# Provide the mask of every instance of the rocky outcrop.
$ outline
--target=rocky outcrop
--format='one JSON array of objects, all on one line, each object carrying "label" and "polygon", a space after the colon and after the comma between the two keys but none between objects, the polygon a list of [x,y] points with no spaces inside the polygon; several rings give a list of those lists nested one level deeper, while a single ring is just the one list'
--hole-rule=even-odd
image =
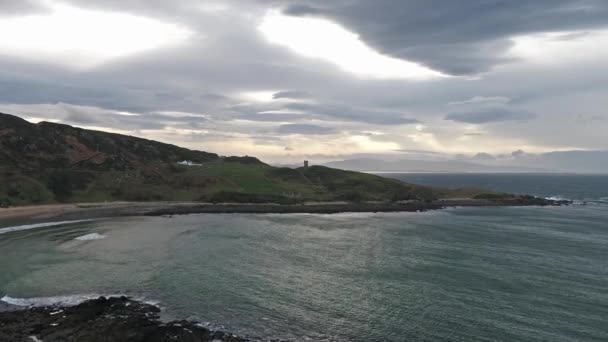
[{"label": "rocky outcrop", "polygon": [[119,297],[107,298],[101,297],[94,300],[87,301],[72,307],[42,307],[16,311],[0,312],[0,342],[30,342],[34,341],[55,342],[182,342],[218,341],[241,342],[250,340],[220,331],[212,331],[195,322],[185,321],[162,322],[159,318],[160,309],[155,306],[131,300],[125,297]]}]

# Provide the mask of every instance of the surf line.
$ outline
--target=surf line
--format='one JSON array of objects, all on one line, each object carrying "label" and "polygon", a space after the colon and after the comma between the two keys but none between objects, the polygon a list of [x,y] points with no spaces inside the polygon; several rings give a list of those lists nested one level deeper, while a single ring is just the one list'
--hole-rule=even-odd
[{"label": "surf line", "polygon": [[34,224],[17,226],[4,228],[0,228],[0,235],[12,232],[28,230],[41,228],[52,227],[62,225],[74,224],[78,223],[95,221],[93,219],[87,219],[83,220],[63,221],[54,222],[50,222]]}]

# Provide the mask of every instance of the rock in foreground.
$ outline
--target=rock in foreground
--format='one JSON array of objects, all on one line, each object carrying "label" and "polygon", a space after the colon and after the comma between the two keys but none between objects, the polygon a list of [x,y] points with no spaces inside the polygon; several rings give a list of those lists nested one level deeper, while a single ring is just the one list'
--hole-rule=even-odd
[{"label": "rock in foreground", "polygon": [[159,318],[160,309],[155,306],[134,301],[125,297],[115,298],[101,298],[88,301],[72,307],[44,307],[18,311],[0,313],[0,342],[30,342],[34,341],[53,342],[157,342],[224,341],[237,342],[248,341],[248,339],[217,331],[211,331],[203,326],[194,322],[184,321],[177,321],[166,323],[161,322]]}]

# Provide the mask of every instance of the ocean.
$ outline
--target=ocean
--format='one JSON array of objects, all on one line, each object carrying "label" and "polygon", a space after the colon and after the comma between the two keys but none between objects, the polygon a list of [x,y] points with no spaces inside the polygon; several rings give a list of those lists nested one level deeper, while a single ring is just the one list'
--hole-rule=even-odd
[{"label": "ocean", "polygon": [[68,303],[99,295],[126,294],[142,300],[158,303],[167,319],[197,319],[211,326],[262,339],[278,338],[295,340],[337,341],[608,341],[608,176],[517,174],[385,174],[405,181],[451,187],[480,187],[493,190],[572,199],[578,204],[566,207],[484,208],[456,208],[418,213],[369,213],[324,215],[308,214],[222,215],[218,214],[158,217],[103,219],[0,233],[0,298],[15,304]]}]

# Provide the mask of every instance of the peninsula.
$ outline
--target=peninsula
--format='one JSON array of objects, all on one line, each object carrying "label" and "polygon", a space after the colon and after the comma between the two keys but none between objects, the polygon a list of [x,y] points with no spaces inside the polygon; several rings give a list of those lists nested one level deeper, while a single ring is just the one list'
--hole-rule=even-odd
[{"label": "peninsula", "polygon": [[448,189],[416,185],[374,175],[319,166],[303,166],[299,168],[273,167],[254,157],[220,156],[214,153],[196,151],[164,143],[123,135],[85,129],[49,122],[34,124],[13,115],[0,114],[0,208],[0,216],[3,220],[29,218],[43,220],[77,219],[113,216],[186,214],[193,213],[311,213],[420,211],[451,206],[500,206],[559,205],[568,203],[529,196],[490,192],[480,189]]}]

